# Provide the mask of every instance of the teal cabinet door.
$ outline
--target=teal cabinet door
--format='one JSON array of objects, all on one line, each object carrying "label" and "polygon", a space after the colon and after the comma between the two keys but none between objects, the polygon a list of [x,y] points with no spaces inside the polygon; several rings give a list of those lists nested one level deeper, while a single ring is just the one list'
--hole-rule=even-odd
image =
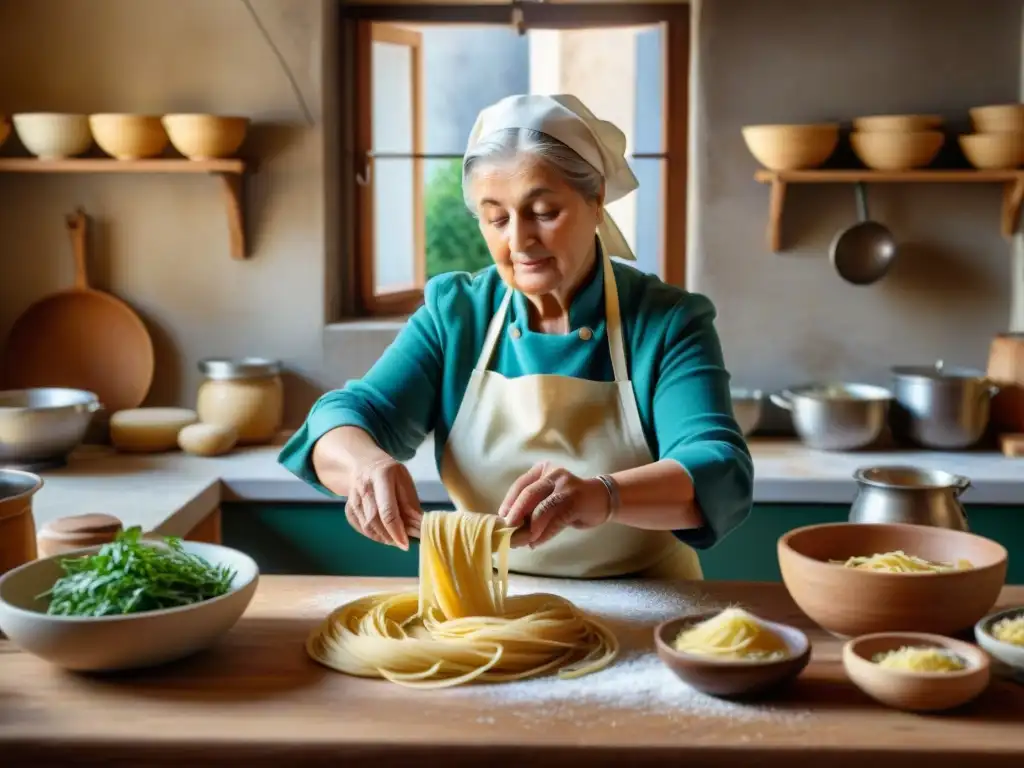
[{"label": "teal cabinet door", "polygon": [[[353,531],[346,521],[342,503],[325,502],[290,504],[226,503],[222,505],[223,543],[249,553],[256,560],[264,574],[289,574],[414,577],[418,570],[418,542],[413,541],[408,552],[374,542]],[[776,554],[777,539],[785,532],[804,525],[845,520],[849,509],[844,505],[799,505],[765,504],[756,506],[746,521],[715,548],[699,553],[705,578],[711,580],[781,581]],[[978,506],[967,509],[972,531],[1002,543],[1009,552],[1008,584],[1024,584],[1024,507]]]}]

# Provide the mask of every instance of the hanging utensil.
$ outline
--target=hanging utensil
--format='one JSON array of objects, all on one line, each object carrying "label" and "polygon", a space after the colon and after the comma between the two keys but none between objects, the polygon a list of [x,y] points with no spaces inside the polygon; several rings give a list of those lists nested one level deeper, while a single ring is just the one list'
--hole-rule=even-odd
[{"label": "hanging utensil", "polygon": [[830,256],[834,268],[843,279],[854,285],[869,285],[881,279],[888,271],[897,254],[898,247],[895,238],[889,229],[880,223],[869,219],[864,183],[858,182],[855,186],[855,191],[859,222],[837,234],[831,245]]}]

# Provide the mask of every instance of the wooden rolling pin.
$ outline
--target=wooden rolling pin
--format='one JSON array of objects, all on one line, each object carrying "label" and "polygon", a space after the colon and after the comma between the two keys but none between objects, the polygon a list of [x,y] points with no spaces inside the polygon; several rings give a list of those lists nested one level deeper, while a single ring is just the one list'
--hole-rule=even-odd
[{"label": "wooden rolling pin", "polygon": [[122,522],[117,518],[108,514],[92,513],[59,518],[44,525],[37,533],[37,541],[38,557],[43,558],[86,547],[98,546],[112,541],[123,528]]}]

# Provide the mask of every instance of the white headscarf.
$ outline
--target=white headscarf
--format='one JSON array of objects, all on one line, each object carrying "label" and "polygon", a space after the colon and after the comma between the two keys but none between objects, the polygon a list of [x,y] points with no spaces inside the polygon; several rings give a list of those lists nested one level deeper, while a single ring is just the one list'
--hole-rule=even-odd
[{"label": "white headscarf", "polygon": [[[623,198],[640,185],[625,158],[626,136],[614,123],[598,119],[577,97],[570,95],[538,95],[532,94],[507,97],[480,112],[469,137],[467,152],[496,132],[514,128],[534,130],[549,135],[572,149],[601,173],[605,181],[605,203]],[[624,236],[608,212],[604,210],[603,221],[596,229],[606,254],[630,260],[635,257]]]}]

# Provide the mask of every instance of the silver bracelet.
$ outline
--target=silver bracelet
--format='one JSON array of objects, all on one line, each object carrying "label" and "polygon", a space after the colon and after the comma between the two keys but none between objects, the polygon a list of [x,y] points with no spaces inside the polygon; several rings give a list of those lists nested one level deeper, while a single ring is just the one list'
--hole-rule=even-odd
[{"label": "silver bracelet", "polygon": [[606,489],[609,495],[609,512],[602,524],[610,522],[619,511],[620,501],[619,489],[616,481],[610,475],[602,474],[595,478],[602,483]]}]

